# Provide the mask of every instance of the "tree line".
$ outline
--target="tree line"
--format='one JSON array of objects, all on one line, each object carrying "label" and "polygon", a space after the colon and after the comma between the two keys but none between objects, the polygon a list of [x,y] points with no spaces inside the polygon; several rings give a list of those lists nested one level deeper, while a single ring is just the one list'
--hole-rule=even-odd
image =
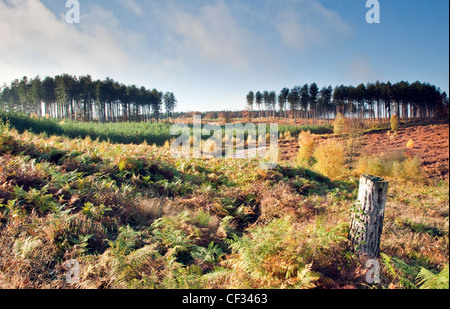
[{"label": "tree line", "polygon": [[338,113],[351,118],[357,117],[380,123],[389,119],[394,114],[407,121],[413,119],[427,119],[448,116],[449,104],[447,94],[434,85],[417,81],[411,84],[404,81],[393,84],[378,81],[374,83],[361,84],[357,86],[346,86],[342,85],[334,87],[330,86],[319,88],[316,83],[308,84],[291,88],[283,88],[278,94],[274,91],[251,91],[246,95],[247,109],[253,113],[256,106],[259,117],[273,117],[277,116],[295,119],[299,118],[304,119],[307,123],[310,118],[315,123],[317,119],[334,119]]},{"label": "tree line", "polygon": [[42,79],[38,76],[30,79],[25,76],[20,80],[16,78],[9,86],[5,84],[0,89],[0,108],[7,111],[20,112],[60,119],[67,119],[85,121],[113,122],[120,121],[158,121],[164,117],[168,118],[172,116],[177,104],[177,100],[172,92],[161,92],[155,89],[152,90],[134,85],[125,85],[107,77],[105,80],[94,80],[88,75],[78,77],[67,74],[63,74],[52,77],[46,77]]}]

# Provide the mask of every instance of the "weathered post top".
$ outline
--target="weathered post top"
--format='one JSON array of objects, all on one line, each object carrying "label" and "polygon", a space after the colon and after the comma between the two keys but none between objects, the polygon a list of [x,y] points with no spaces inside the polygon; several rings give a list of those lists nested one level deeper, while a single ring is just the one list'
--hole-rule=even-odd
[{"label": "weathered post top", "polygon": [[370,175],[363,175],[360,180],[360,184],[358,198],[358,203],[352,213],[352,218],[349,236],[353,250],[361,252],[365,254],[370,258],[375,258],[379,256],[380,250],[380,238],[382,233],[386,201],[388,186],[388,182],[379,177]]}]

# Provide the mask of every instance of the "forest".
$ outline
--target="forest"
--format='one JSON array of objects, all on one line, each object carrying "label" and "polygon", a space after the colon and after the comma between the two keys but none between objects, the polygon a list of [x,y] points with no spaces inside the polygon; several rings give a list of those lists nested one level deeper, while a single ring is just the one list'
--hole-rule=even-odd
[{"label": "forest", "polygon": [[246,96],[247,110],[253,112],[257,107],[259,117],[269,117],[277,115],[287,118],[295,119],[300,118],[305,120],[312,119],[313,123],[318,119],[334,120],[338,112],[346,117],[366,119],[376,122],[388,122],[393,114],[405,120],[416,119],[426,119],[443,117],[448,109],[448,99],[447,94],[434,85],[417,81],[413,83],[403,81],[393,84],[378,81],[374,83],[360,84],[356,86],[347,86],[341,85],[334,88],[330,86],[321,88],[315,83],[296,86],[291,89],[285,87],[278,94],[274,91],[250,91]]},{"label": "forest", "polygon": [[164,93],[155,89],[147,89],[143,86],[139,87],[135,85],[125,85],[108,77],[104,80],[93,80],[91,75],[87,75],[78,77],[67,74],[63,74],[52,77],[46,77],[42,79],[38,76],[30,79],[25,76],[21,79],[15,79],[8,87],[5,83],[1,89],[0,102],[0,107],[7,111],[21,112],[38,116],[44,116],[52,118],[78,120],[85,122],[94,121],[106,122],[129,121],[158,121],[164,116],[163,109],[166,117],[171,116],[177,104],[177,100],[172,92]]},{"label": "forest", "polygon": [[[444,119],[448,112],[449,103],[447,94],[434,85],[417,81],[413,83],[403,81],[395,83],[378,81],[356,86],[325,86],[320,89],[316,83],[307,84],[291,88],[285,87],[279,91],[250,91],[246,97],[246,113],[224,111],[210,112],[211,116],[206,118],[218,119],[238,118],[245,116],[264,118],[276,117],[293,120],[302,119],[307,124],[310,119],[313,125],[319,120],[334,120],[339,113],[346,117],[366,119],[372,122],[388,122],[394,114],[407,121],[415,119]],[[9,86],[5,84],[0,88],[0,106],[3,110],[59,119],[67,119],[85,122],[93,121],[106,122],[134,121],[157,122],[164,118],[181,116],[185,113],[175,113],[178,102],[173,92],[164,92],[134,85],[126,85],[108,77],[104,80],[95,80],[89,75],[79,77],[66,74],[41,79],[38,75],[34,78],[23,77],[12,81]]]}]

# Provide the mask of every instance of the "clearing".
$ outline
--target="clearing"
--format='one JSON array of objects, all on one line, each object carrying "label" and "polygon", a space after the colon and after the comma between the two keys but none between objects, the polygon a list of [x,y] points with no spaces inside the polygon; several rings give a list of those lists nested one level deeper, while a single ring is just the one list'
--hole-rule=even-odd
[{"label": "clearing", "polygon": [[[393,153],[397,151],[404,151],[411,157],[417,156],[421,161],[421,167],[427,179],[440,180],[447,180],[449,177],[449,123],[445,124],[417,125],[406,127],[401,127],[397,134],[389,134],[387,130],[372,131],[365,134],[361,137],[360,152],[361,155],[384,155],[388,153]],[[299,147],[295,138],[291,140],[281,140],[280,145],[282,150],[283,160],[292,161],[295,159]],[[410,139],[414,142],[413,148],[407,148],[407,144]]]}]

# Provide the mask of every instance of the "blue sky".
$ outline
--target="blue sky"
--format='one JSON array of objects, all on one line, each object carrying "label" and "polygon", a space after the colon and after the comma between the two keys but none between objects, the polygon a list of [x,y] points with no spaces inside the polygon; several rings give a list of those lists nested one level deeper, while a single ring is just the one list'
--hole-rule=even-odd
[{"label": "blue sky", "polygon": [[381,24],[367,24],[365,18],[367,10],[365,0],[114,0],[79,0],[81,18],[79,24],[67,24],[65,17],[67,10],[65,0],[0,0],[0,84],[9,83],[15,78],[54,75],[64,73],[79,75],[91,74],[95,78],[103,79],[109,77],[121,82],[166,91],[173,91],[179,102],[178,111],[237,110],[245,108],[245,96],[251,90],[273,90],[316,82],[319,86],[354,85],[378,80],[395,82],[403,80],[429,82],[448,92],[449,76],[449,4],[448,0],[380,0]]}]

